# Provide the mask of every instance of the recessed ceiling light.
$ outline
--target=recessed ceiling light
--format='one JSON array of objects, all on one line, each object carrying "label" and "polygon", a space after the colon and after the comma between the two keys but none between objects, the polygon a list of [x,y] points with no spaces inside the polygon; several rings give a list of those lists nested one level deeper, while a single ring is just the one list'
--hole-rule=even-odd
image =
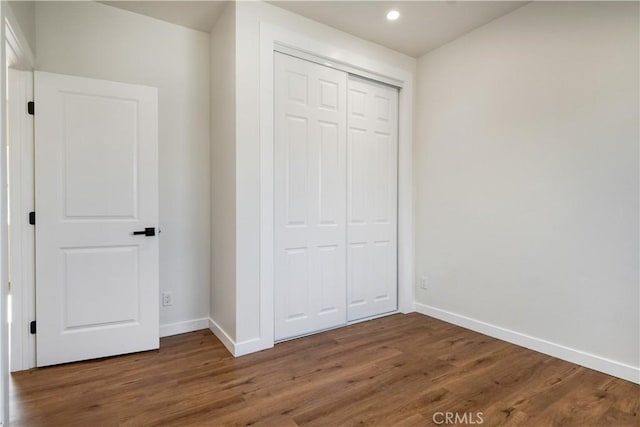
[{"label": "recessed ceiling light", "polygon": [[392,10],[387,13],[386,18],[391,21],[394,21],[398,19],[400,15],[399,11],[395,10]]}]

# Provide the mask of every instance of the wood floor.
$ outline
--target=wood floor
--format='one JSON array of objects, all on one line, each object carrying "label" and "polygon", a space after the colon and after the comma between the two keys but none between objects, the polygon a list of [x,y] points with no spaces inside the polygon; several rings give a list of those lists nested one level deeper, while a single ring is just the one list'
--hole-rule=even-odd
[{"label": "wood floor", "polygon": [[231,357],[221,343],[207,330],[161,339],[161,350],[22,372],[12,375],[11,398],[11,425],[30,426],[67,426],[156,425],[177,426],[260,425],[285,426],[306,425],[331,426],[337,425],[425,426],[446,420],[446,412],[457,413],[460,421],[479,423],[478,411],[485,426],[506,425],[545,426],[550,425],[601,426],[640,426],[640,389],[637,385],[494,339],[418,314],[391,316],[280,344],[273,349],[235,359]]}]

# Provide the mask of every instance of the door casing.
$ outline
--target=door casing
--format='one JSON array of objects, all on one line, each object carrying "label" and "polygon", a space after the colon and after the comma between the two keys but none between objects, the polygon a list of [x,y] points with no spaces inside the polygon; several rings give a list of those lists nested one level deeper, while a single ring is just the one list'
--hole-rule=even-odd
[{"label": "door casing", "polygon": [[12,315],[10,353],[11,353],[10,368],[11,372],[35,368],[35,335],[29,333],[29,322],[35,319],[35,229],[28,221],[28,212],[34,211],[34,159],[33,116],[28,114],[25,107],[28,101],[33,100],[33,72],[11,69],[8,74],[9,101],[8,106],[9,134],[9,169],[10,230],[9,255]]},{"label": "door casing", "polygon": [[[272,347],[274,343],[274,196],[274,79],[274,50],[289,54],[298,52],[301,59],[313,58],[328,66],[345,67],[365,77],[396,85],[400,88],[399,97],[398,226],[398,311],[404,313],[415,312],[414,295],[413,191],[412,154],[413,128],[412,124],[414,75],[409,71],[398,68],[381,59],[370,58],[364,63],[357,51],[348,51],[343,47],[310,38],[305,34],[289,30],[267,22],[260,22],[259,83],[259,104],[260,188],[256,195],[260,201],[259,221],[260,225],[260,254],[258,263],[259,289],[259,330],[256,335],[237,342],[227,339],[223,340],[232,354],[237,356]],[[239,319],[246,313],[235,313]],[[225,335],[214,329],[220,336]],[[238,299],[244,298],[240,292]]]},{"label": "door casing", "polygon": [[[7,84],[7,72],[8,67],[20,70],[32,71],[35,62],[33,53],[11,9],[3,3],[0,7],[0,20],[2,24],[0,28],[0,67],[4,78],[0,87],[0,97],[3,101],[0,110],[0,139],[1,155],[0,169],[4,172],[9,164],[6,156],[8,115],[6,108],[13,108],[5,103]],[[14,344],[9,342],[9,327],[7,314],[9,289],[7,285],[9,280],[8,273],[9,266],[7,257],[8,243],[7,229],[3,227],[0,233],[2,259],[0,270],[0,319],[0,400],[1,404],[0,413],[0,424],[7,424],[10,418],[8,389],[9,385],[9,350]],[[1,224],[7,224],[8,206],[7,184],[6,179],[7,175],[3,173],[0,179],[1,188],[0,193]],[[33,259],[23,260],[17,256],[13,261],[22,268],[22,263],[26,261],[26,267],[33,266]],[[16,178],[19,182],[22,177],[12,175],[8,181],[10,186]],[[18,306],[18,313],[14,310],[13,315],[14,319],[21,313]],[[24,339],[28,331],[24,330],[21,336]],[[11,200],[12,208],[15,200]]]}]

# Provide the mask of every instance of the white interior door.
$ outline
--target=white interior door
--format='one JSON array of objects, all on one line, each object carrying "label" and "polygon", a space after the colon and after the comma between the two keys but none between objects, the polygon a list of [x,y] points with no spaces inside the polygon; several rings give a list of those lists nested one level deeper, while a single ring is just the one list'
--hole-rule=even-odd
[{"label": "white interior door", "polygon": [[347,225],[348,317],[349,321],[386,313],[397,309],[397,178],[398,144],[398,89],[354,76],[349,76],[348,85],[347,187]]},{"label": "white interior door", "polygon": [[275,53],[275,213],[275,339],[279,340],[332,327],[346,323],[346,205],[345,168],[346,130],[346,73],[279,53]]},{"label": "white interior door", "polygon": [[132,234],[137,231],[158,226],[157,90],[153,88],[35,71],[35,166],[37,365],[41,366],[159,348],[158,237]]}]

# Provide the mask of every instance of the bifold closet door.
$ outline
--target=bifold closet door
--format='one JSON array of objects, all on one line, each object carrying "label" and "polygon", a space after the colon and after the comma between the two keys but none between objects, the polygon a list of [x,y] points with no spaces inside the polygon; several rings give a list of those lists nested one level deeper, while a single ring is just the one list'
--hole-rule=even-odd
[{"label": "bifold closet door", "polygon": [[346,164],[346,109],[347,73],[279,53],[275,53],[275,98],[274,114],[275,134],[274,211],[275,231],[275,339],[280,340],[346,324]]},{"label": "bifold closet door", "polygon": [[389,86],[349,75],[348,84],[347,183],[347,222],[348,320],[350,321],[386,313],[397,309],[397,178],[398,146],[398,89]]}]

